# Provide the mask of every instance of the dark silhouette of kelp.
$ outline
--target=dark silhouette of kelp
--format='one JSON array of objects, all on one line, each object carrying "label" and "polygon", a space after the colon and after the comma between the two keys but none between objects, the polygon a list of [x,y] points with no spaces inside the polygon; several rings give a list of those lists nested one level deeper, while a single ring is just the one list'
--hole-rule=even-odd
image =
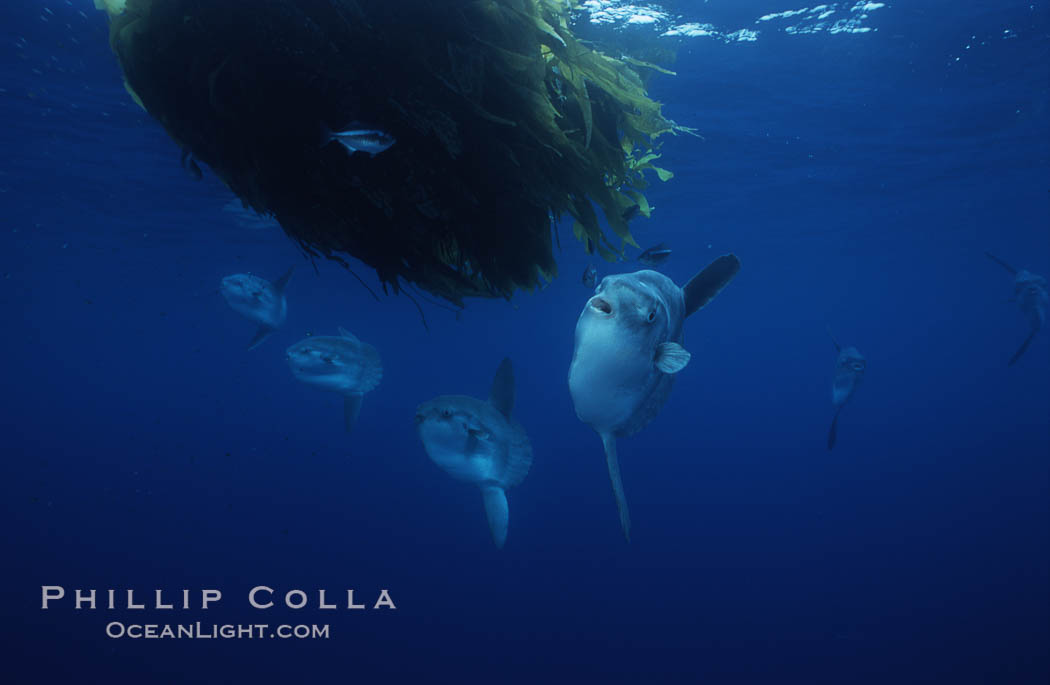
[{"label": "dark silhouette of kelp", "polygon": [[[665,181],[671,173],[653,166],[657,135],[687,131],[661,115],[660,105],[647,97],[642,76],[658,68],[631,58],[610,57],[576,40],[568,26],[569,3],[556,0],[254,0],[242,3],[207,0],[128,0],[125,9],[111,12],[111,42],[132,95],[161,124],[190,158],[206,163],[252,210],[274,216],[307,253],[344,262],[348,254],[375,268],[385,288],[398,292],[407,281],[460,305],[464,296],[510,297],[517,289],[533,289],[556,275],[551,223],[567,212],[575,218],[574,233],[587,249],[611,260],[621,256],[624,243],[635,245],[625,218],[636,205],[648,216],[643,172],[650,169]],[[392,147],[374,156],[326,143],[326,131],[358,126],[380,129],[397,139]],[[600,225],[596,206],[604,214],[611,236]]]}]

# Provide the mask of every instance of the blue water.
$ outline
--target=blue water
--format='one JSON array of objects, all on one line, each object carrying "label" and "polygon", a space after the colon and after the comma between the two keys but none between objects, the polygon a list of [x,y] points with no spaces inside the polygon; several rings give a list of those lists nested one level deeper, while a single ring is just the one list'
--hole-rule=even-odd
[{"label": "blue water", "polygon": [[[1044,330],[1016,366],[1006,361],[1028,333],[1006,273],[983,252],[1050,276],[1050,2],[898,2],[870,13],[867,33],[793,35],[757,16],[798,7],[777,0],[678,4],[683,20],[762,29],[755,42],[663,37],[643,26],[580,28],[633,41],[679,41],[678,74],[651,83],[668,116],[703,134],[669,141],[663,161],[677,177],[652,189],[653,218],[632,223],[642,245],[665,241],[675,250],[663,271],[680,283],[725,251],[739,254],[743,271],[715,301],[685,324],[685,345],[694,354],[661,415],[639,435],[620,441],[620,460],[634,525],[629,545],[620,532],[598,437],[575,417],[566,382],[574,325],[589,292],[578,280],[588,258],[561,226],[560,277],[543,291],[506,302],[471,301],[461,317],[425,304],[429,332],[406,297],[373,297],[337,265],[306,262],[282,232],[224,210],[232,195],[208,170],[198,184],[180,168],[177,146],[125,95],[101,14],[86,0],[47,4],[34,0],[0,7],[0,261],[2,462],[4,682],[953,683],[1044,683],[1050,678],[1050,334]],[[502,357],[512,357],[517,375],[516,415],[528,431],[536,458],[526,482],[510,491],[510,535],[503,551],[492,546],[476,487],[451,480],[427,459],[411,422],[416,405],[439,394],[485,395]],[[355,434],[343,433],[340,398],[297,383],[282,356],[304,334],[332,335],[341,325],[378,348],[386,368],[382,384],[367,396]],[[287,324],[261,347],[245,352],[255,327],[229,309],[217,291],[221,276],[245,270],[273,279],[294,263]],[[108,622],[329,624],[329,639],[151,640],[106,637]],[[221,589],[222,602],[203,610],[75,610],[69,597],[41,611],[42,585],[122,590]],[[825,449],[835,352],[824,328],[868,358],[865,382],[842,414],[835,451]],[[246,595],[256,585],[309,591],[308,608],[252,610]],[[316,590],[370,604],[387,588],[397,610],[320,610]],[[635,267],[598,263],[599,275]]]}]

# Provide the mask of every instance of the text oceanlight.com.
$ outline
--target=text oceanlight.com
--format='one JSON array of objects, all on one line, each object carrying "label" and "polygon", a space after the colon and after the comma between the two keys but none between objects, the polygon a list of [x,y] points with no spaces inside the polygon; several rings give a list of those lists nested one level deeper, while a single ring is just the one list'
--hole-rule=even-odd
[{"label": "text oceanlight.com", "polygon": [[291,639],[328,639],[330,635],[329,625],[304,624],[292,625],[283,624],[275,626],[268,624],[205,624],[198,622],[187,624],[127,624],[119,622],[111,622],[106,625],[106,635],[111,638],[152,639],[249,639],[268,638]]}]

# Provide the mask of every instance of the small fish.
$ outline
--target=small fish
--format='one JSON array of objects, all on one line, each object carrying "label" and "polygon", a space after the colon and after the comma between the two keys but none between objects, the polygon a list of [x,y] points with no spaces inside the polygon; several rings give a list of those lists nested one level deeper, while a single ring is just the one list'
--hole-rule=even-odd
[{"label": "small fish", "polygon": [[292,372],[299,381],[321,389],[336,392],[344,396],[344,420],[346,431],[351,433],[359,414],[364,394],[377,387],[382,378],[383,370],[379,354],[373,346],[363,342],[341,327],[338,336],[312,336],[289,347],[286,356]]},{"label": "small fish", "polygon": [[1050,293],[1048,287],[1047,280],[1043,277],[1023,269],[1018,270],[990,253],[986,252],[987,256],[1014,276],[1015,300],[1022,312],[1028,320],[1030,331],[1023,343],[1009,360],[1008,365],[1016,363],[1025,352],[1036,335],[1046,322],[1048,308],[1050,308]]},{"label": "small fish", "polygon": [[640,205],[634,204],[624,209],[621,215],[624,221],[629,222],[633,219],[638,216],[641,210]]},{"label": "small fish", "polygon": [[843,407],[855,393],[866,372],[866,359],[854,346],[842,348],[833,337],[829,328],[828,333],[838,353],[832,389],[832,400],[835,412],[828,436],[827,444],[829,451],[835,446],[837,438],[837,423],[839,415]]},{"label": "small fish", "polygon": [[597,271],[593,264],[589,264],[583,272],[581,280],[584,285],[589,288],[594,288],[597,283]]},{"label": "small fish", "polygon": [[476,484],[481,491],[492,538],[498,548],[502,548],[507,537],[509,513],[505,490],[522,482],[527,475],[532,462],[532,448],[524,428],[511,416],[514,402],[514,378],[510,360],[505,358],[497,369],[488,401],[460,395],[444,395],[422,404],[416,409],[415,422],[424,448],[429,458],[453,478]]},{"label": "small fish", "polygon": [[671,254],[671,250],[664,242],[645,250],[637,259],[638,262],[650,267],[656,267],[665,261]]},{"label": "small fish", "polygon": [[374,156],[386,150],[396,143],[396,139],[391,135],[381,130],[375,129],[353,129],[339,132],[329,131],[327,142],[336,141],[345,147],[351,154],[359,151]]},{"label": "small fish", "polygon": [[294,270],[293,266],[278,280],[272,284],[264,279],[250,274],[236,274],[223,278],[220,288],[221,293],[231,308],[243,316],[259,324],[259,329],[249,344],[249,350],[257,346],[285,322],[287,310],[285,290]]},{"label": "small fish", "polygon": [[576,325],[573,355],[569,368],[568,385],[577,417],[596,431],[603,443],[609,473],[625,538],[630,539],[630,518],[619,469],[616,439],[637,433],[658,414],[669,397],[676,374],[686,367],[692,355],[683,347],[683,324],[685,319],[708,304],[738,273],[741,263],[734,254],[720,256],[681,287],[662,274],[651,270],[606,276],[583,308]]}]

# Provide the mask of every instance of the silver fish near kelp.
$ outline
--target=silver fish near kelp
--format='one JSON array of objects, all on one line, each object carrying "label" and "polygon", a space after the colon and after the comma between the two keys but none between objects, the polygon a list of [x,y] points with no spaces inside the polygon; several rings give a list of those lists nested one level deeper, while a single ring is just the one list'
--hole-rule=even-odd
[{"label": "silver fish near kelp", "polygon": [[252,274],[236,274],[223,278],[220,288],[221,293],[231,308],[238,313],[259,325],[258,329],[248,346],[249,350],[259,345],[274,331],[284,323],[287,313],[285,290],[294,270],[293,266],[279,279],[273,283]]},{"label": "silver fish near kelp", "polygon": [[597,281],[597,271],[593,264],[588,264],[583,273],[581,279],[582,284],[588,288],[592,288],[596,287]]},{"label": "silver fish near kelp", "polygon": [[327,130],[327,142],[336,141],[351,153],[358,152],[364,152],[372,156],[382,153],[396,143],[396,139],[391,135],[380,129],[368,128],[353,128],[345,131],[335,131]]},{"label": "silver fish near kelp", "polygon": [[320,389],[338,393],[344,397],[344,423],[347,432],[351,432],[357,420],[364,395],[378,386],[383,376],[382,364],[377,350],[341,327],[338,336],[311,336],[287,348],[286,357],[292,372],[299,381]]},{"label": "silver fish near kelp", "polygon": [[731,254],[719,257],[682,287],[658,272],[647,270],[605,277],[580,314],[576,327],[573,357],[569,368],[568,383],[577,417],[599,433],[605,451],[608,470],[625,538],[630,539],[630,517],[621,479],[615,439],[637,433],[658,414],[669,397],[675,376],[688,364],[691,355],[683,346],[683,324],[685,319],[706,305],[735,277],[741,267],[738,258]]},{"label": "silver fish near kelp", "polygon": [[509,522],[509,511],[505,490],[522,482],[527,475],[532,462],[532,448],[525,430],[512,416],[514,400],[514,379],[510,359],[504,359],[497,370],[487,401],[460,395],[441,396],[420,405],[416,410],[415,421],[420,438],[428,457],[453,478],[475,484],[480,489],[492,538],[498,548],[502,548],[506,540]]},{"label": "silver fish near kelp", "polygon": [[836,360],[835,371],[832,387],[832,403],[836,410],[829,430],[827,442],[828,450],[834,449],[837,439],[837,422],[843,406],[851,399],[863,379],[866,369],[866,359],[854,346],[843,348],[837,343],[829,328],[828,332],[838,353]]},{"label": "silver fish near kelp", "polygon": [[1047,313],[1050,303],[1047,280],[1043,277],[1023,269],[1017,270],[1009,264],[990,253],[986,252],[987,256],[1014,276],[1014,285],[1015,299],[1021,311],[1029,322],[1029,334],[1008,362],[1009,366],[1017,362],[1026,351],[1036,335],[1046,323]]},{"label": "silver fish near kelp", "polygon": [[666,261],[671,254],[671,249],[664,243],[645,249],[638,257],[637,261],[647,266],[655,267]]}]

